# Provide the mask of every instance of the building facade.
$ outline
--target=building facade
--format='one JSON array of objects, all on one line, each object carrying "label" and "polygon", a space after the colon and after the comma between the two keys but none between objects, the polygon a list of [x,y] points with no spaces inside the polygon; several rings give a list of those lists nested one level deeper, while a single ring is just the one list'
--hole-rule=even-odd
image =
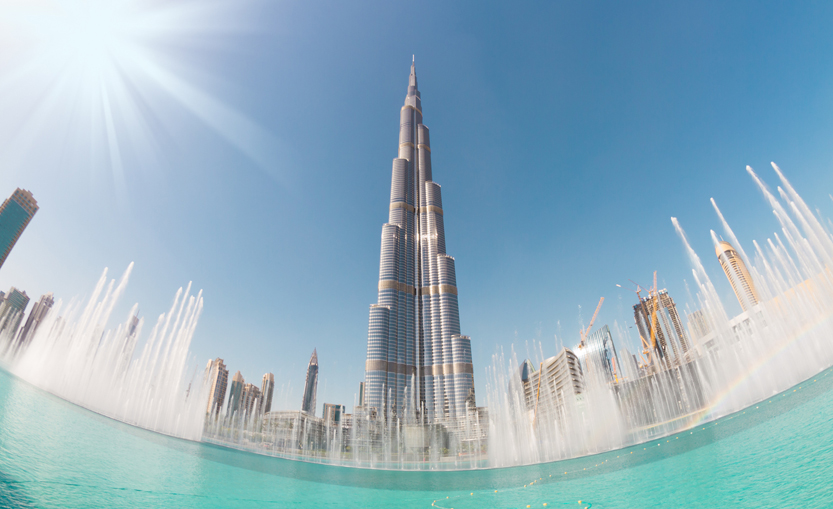
[{"label": "building facade", "polygon": [[578,400],[585,392],[584,374],[578,357],[570,350],[564,347],[558,354],[547,359],[535,370],[533,365],[527,360],[519,367],[525,404],[533,419],[560,420],[570,410],[575,407]]},{"label": "building facade", "polygon": [[454,258],[446,253],[441,187],[433,180],[429,131],[423,123],[422,105],[413,63],[405,103],[401,109],[398,155],[393,161],[388,222],[382,226],[378,300],[370,309],[363,406],[376,409],[382,418],[411,417],[427,422],[465,416],[466,405],[474,405],[474,384],[470,337],[461,335]]},{"label": "building facade", "polygon": [[[651,330],[655,328],[654,337],[655,344],[651,346],[658,359],[666,363],[675,362],[682,362],[689,352],[690,344],[684,327],[675,304],[665,288],[657,292],[653,292],[647,297],[641,298],[639,303],[634,306],[634,318],[640,334],[647,342],[651,341]],[[655,309],[657,314],[654,319]]]},{"label": "building facade", "polygon": [[6,333],[11,341],[15,338],[26,308],[30,299],[25,292],[19,290],[12,286],[9,291],[4,296],[0,308],[0,333]]},{"label": "building facade", "polygon": [[262,398],[260,389],[255,385],[247,382],[243,387],[241,398],[240,412],[248,416],[252,415],[255,412],[259,412]]},{"label": "building facade", "polygon": [[209,395],[206,412],[217,414],[222,407],[226,393],[228,384],[228,376],[229,372],[221,358],[217,358],[214,360],[209,360],[206,369],[208,373]]},{"label": "building facade", "polygon": [[721,240],[716,246],[716,254],[723,270],[729,281],[743,311],[746,311],[756,305],[760,301],[760,297],[756,288],[753,280],[743,260],[730,243]]},{"label": "building facade", "polygon": [[322,414],[325,426],[333,426],[338,425],[342,422],[342,417],[345,413],[345,409],[344,405],[325,403],[323,406],[323,414]]},{"label": "building facade", "polygon": [[40,298],[34,305],[24,325],[19,334],[17,342],[19,347],[23,347],[27,346],[29,342],[34,335],[38,327],[45,317],[48,312],[54,304],[53,293],[47,293]]},{"label": "building facade", "polygon": [[271,373],[267,373],[263,375],[261,388],[262,402],[262,411],[264,414],[270,412],[271,410],[272,401],[275,383],[274,380],[274,375]]},{"label": "building facade", "polygon": [[240,414],[241,413],[243,390],[245,383],[245,381],[240,371],[238,370],[233,377],[229,388],[228,409],[228,415],[231,416],[236,413]]},{"label": "building facade", "polygon": [[615,382],[621,375],[618,371],[620,367],[614,343],[608,326],[604,325],[586,337],[585,343],[576,347],[573,351],[581,362],[585,376],[596,376],[607,382]]},{"label": "building facade", "polygon": [[31,192],[18,188],[0,207],[0,268],[3,264],[22,233],[33,217],[39,208],[36,201],[33,197]]},{"label": "building facade", "polygon": [[711,332],[711,326],[703,311],[698,309],[688,315],[688,325],[689,331],[693,340],[696,340],[704,337]]},{"label": "building facade", "polygon": [[318,374],[319,369],[316,349],[314,349],[307,369],[302,403],[301,410],[313,416],[315,415],[317,390]]}]

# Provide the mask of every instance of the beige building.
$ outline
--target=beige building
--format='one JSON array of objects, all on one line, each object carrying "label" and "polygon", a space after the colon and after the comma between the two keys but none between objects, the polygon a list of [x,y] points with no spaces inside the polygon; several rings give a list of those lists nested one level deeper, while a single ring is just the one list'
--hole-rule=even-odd
[{"label": "beige building", "polygon": [[259,412],[262,398],[261,391],[256,385],[247,382],[243,387],[241,399],[241,412],[245,412],[246,415],[251,415],[255,412]]},{"label": "beige building", "polygon": [[746,311],[760,302],[760,298],[751,276],[746,267],[744,262],[735,250],[732,245],[724,241],[720,241],[716,247],[716,254],[721,265],[743,310]]},{"label": "beige building", "polygon": [[226,393],[228,382],[228,371],[224,363],[223,359],[218,358],[214,360],[209,360],[206,370],[208,374],[209,396],[206,413],[212,412],[217,413],[222,406]]},{"label": "beige building", "polygon": [[579,359],[573,352],[565,347],[558,354],[545,360],[536,371],[530,363],[522,379],[526,407],[532,414],[533,418],[540,418],[545,415],[551,420],[563,414],[566,408],[573,406],[577,400],[585,391],[584,377]]}]

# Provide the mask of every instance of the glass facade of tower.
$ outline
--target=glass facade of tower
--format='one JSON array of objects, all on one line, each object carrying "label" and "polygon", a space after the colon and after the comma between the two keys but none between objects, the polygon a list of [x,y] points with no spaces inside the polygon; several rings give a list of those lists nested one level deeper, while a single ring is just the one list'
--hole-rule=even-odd
[{"label": "glass facade of tower", "polygon": [[0,207],[0,267],[1,267],[25,228],[38,209],[37,203],[30,192],[18,188],[9,199],[6,200]]},{"label": "glass facade of tower", "polygon": [[274,381],[274,375],[271,373],[267,373],[263,375],[261,388],[262,400],[262,413],[270,413],[273,396],[275,382]]},{"label": "glass facade of tower", "polygon": [[412,65],[407,95],[401,111],[398,156],[393,162],[388,223],[382,227],[378,300],[370,309],[364,402],[364,406],[376,408],[386,418],[413,416],[427,422],[464,416],[467,404],[474,406],[474,387],[470,337],[460,335],[460,328],[454,258],[446,254],[441,188],[433,181],[429,130],[422,122],[422,107],[414,66]]},{"label": "glass facade of tower", "polygon": [[316,349],[314,349],[307,370],[301,410],[311,415],[315,415],[318,374],[319,369]]},{"label": "glass facade of tower", "polygon": [[229,388],[228,411],[228,415],[232,416],[237,412],[241,411],[242,398],[245,381],[240,372],[238,370],[233,377]]},{"label": "glass facade of tower", "polygon": [[622,375],[618,373],[618,366],[619,362],[614,343],[608,325],[603,326],[587,336],[586,343],[584,349],[583,368],[586,375],[591,376],[597,376],[608,382],[613,382]]},{"label": "glass facade of tower", "polygon": [[26,308],[30,299],[25,291],[21,291],[12,286],[0,302],[0,332],[4,332],[13,338],[17,333],[18,328],[21,322]]}]

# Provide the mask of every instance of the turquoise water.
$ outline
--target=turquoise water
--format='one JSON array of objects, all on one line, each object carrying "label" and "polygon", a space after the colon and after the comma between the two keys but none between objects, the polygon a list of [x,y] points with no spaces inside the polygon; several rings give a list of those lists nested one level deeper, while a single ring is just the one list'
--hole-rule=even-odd
[{"label": "turquoise water", "polygon": [[289,461],[180,440],[134,428],[87,411],[45,393],[0,370],[0,507],[40,508],[57,507],[215,507],[232,508],[265,507],[422,507],[469,508],[582,507],[605,508],[650,507],[782,507],[833,508],[833,379],[830,370],[742,412],[663,439],[622,450],[569,461],[506,469],[463,472],[399,472],[359,470]]}]

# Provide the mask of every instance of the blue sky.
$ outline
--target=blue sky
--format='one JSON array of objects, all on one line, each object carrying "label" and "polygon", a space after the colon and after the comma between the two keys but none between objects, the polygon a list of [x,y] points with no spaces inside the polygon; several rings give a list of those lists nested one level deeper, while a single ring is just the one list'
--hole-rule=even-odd
[{"label": "blue sky", "polygon": [[[0,8],[0,193],[6,198],[17,186],[32,190],[41,208],[0,272],[0,288],[20,287],[34,298],[50,290],[63,299],[88,294],[105,266],[119,276],[131,261],[137,263],[118,319],[137,301],[148,320],[167,310],[177,288],[190,282],[204,290],[205,310],[191,348],[198,363],[217,356],[256,384],[265,371],[275,372],[277,385],[291,383],[289,407],[300,406],[304,369],[314,347],[321,363],[318,401],[351,404],[363,377],[369,304],[376,302],[381,225],[387,220],[391,159],[397,156],[398,112],[405,97],[411,54],[415,54],[426,125],[431,128],[434,179],[442,185],[448,252],[456,258],[462,332],[471,336],[479,403],[485,403],[486,368],[497,349],[539,340],[548,356],[556,352],[555,334],[568,346],[577,342],[580,322],[587,323],[600,296],[607,298],[596,324],[632,323],[633,294],[615,287],[631,279],[648,286],[653,270],[681,307],[688,301],[684,284],[692,272],[669,217],[678,217],[732,314],[741,311],[714,256],[708,229],[722,232],[708,199],[714,197],[743,244],[770,236],[777,224],[743,167],[749,163],[774,187],[769,161],[776,161],[808,203],[833,217],[833,63],[833,6],[827,3],[725,2],[664,3],[546,2],[520,7],[506,3],[186,2],[88,2],[5,2]],[[100,40],[115,49],[102,53]]]}]

